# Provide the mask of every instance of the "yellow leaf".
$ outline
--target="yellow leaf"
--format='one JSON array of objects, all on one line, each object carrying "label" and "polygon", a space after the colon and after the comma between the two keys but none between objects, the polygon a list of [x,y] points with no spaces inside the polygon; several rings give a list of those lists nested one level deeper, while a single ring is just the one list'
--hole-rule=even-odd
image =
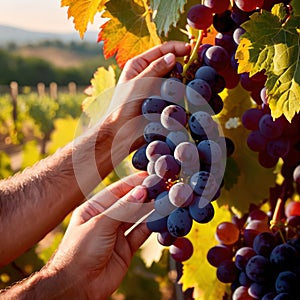
[{"label": "yellow leaf", "polygon": [[61,6],[69,6],[68,11],[68,18],[73,17],[73,22],[75,26],[75,29],[79,31],[80,36],[82,39],[89,23],[93,23],[95,14],[104,10],[105,8],[105,4],[110,0],[61,0]]},{"label": "yellow leaf", "polygon": [[238,66],[238,73],[249,72],[250,72],[253,66],[253,65],[249,60],[250,55],[249,50],[250,49],[252,44],[251,43],[248,39],[244,38],[242,38],[240,42],[236,52],[235,57],[238,61],[239,65]]}]

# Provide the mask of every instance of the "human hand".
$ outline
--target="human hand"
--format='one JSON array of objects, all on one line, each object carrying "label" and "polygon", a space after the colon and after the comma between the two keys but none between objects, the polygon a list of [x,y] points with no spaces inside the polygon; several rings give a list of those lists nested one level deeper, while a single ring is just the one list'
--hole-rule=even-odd
[{"label": "human hand", "polygon": [[146,190],[143,186],[139,186],[147,175],[144,171],[127,177],[120,181],[113,184],[90,199],[76,209],[73,214],[70,223],[63,239],[57,251],[46,267],[49,273],[58,272],[64,274],[64,283],[66,291],[74,288],[78,289],[78,295],[84,295],[88,299],[106,299],[117,289],[126,273],[133,255],[150,234],[145,223],[141,223],[126,235],[125,232],[131,227],[134,222],[152,209],[152,204],[143,204],[146,198]]}]

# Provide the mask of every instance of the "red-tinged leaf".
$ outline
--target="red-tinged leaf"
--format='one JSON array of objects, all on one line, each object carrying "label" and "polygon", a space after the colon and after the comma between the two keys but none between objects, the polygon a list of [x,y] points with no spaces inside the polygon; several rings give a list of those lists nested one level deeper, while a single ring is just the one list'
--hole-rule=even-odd
[{"label": "red-tinged leaf", "polygon": [[131,58],[147,50],[152,47],[161,43],[161,41],[157,34],[155,24],[150,19],[151,16],[145,1],[139,0],[129,1],[131,0],[125,0],[121,2],[116,0],[112,0],[107,4],[107,8],[102,17],[110,19],[102,27],[100,32],[98,41],[104,41],[104,54],[106,58],[116,55],[116,59],[119,66],[123,67],[126,62]]}]

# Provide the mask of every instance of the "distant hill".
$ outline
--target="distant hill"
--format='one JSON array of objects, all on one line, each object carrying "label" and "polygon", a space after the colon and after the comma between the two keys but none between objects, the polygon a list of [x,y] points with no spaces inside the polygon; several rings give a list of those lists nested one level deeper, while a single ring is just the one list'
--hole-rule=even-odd
[{"label": "distant hill", "polygon": [[[49,40],[57,40],[65,42],[70,42],[74,41],[79,43],[81,40],[79,36],[79,33],[75,31],[72,33],[60,34],[62,33],[48,33],[35,31],[25,30],[20,28],[9,26],[4,25],[0,25],[0,48],[10,43],[13,43],[17,45],[32,43]],[[94,31],[86,32],[84,39],[85,42],[93,43],[97,43],[97,37],[98,33]]]}]

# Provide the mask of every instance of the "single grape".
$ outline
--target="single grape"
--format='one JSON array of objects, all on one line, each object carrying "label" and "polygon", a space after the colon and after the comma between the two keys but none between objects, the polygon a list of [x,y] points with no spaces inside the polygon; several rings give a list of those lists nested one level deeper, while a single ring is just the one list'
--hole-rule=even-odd
[{"label": "single grape", "polygon": [[275,292],[269,292],[265,294],[262,298],[262,300],[272,300],[276,297],[277,293]]},{"label": "single grape", "polygon": [[144,180],[142,184],[144,186],[147,188],[148,198],[150,199],[154,199],[162,192],[166,190],[166,186],[165,182],[162,178],[155,174],[153,174],[148,176],[144,179]]},{"label": "single grape", "polygon": [[259,122],[261,118],[262,118],[264,114],[262,110],[255,108],[250,108],[243,113],[242,118],[242,123],[245,128],[252,131],[260,129],[259,128]]},{"label": "single grape", "polygon": [[217,71],[213,68],[209,66],[200,66],[202,67],[198,68],[195,74],[195,79],[199,79],[203,80],[210,85],[210,86],[212,90],[214,86],[218,77],[218,75]]},{"label": "single grape", "polygon": [[235,264],[238,269],[242,271],[244,271],[247,264],[250,258],[256,255],[256,253],[252,247],[247,247],[245,246],[238,249],[235,255]]},{"label": "single grape", "polygon": [[247,145],[252,151],[257,152],[264,151],[266,148],[268,143],[268,139],[264,136],[263,136],[259,130],[255,130],[250,132],[247,138]]},{"label": "single grape", "polygon": [[290,141],[284,138],[277,138],[279,139],[272,140],[267,143],[266,150],[269,155],[276,158],[283,157],[287,155],[290,150]]},{"label": "single grape", "polygon": [[185,110],[182,106],[173,104],[174,105],[169,105],[163,109],[162,113],[161,114],[161,124],[167,129],[171,131],[175,131],[183,129],[187,123],[187,115]]},{"label": "single grape", "polygon": [[193,202],[189,207],[189,212],[191,216],[196,222],[205,224],[206,223],[210,222],[213,219],[215,212],[213,205],[209,202],[204,206],[202,206],[203,201],[200,196],[196,196]]},{"label": "single grape", "polygon": [[287,293],[292,295],[296,292],[299,287],[299,284],[298,279],[295,273],[290,271],[284,271],[280,273],[276,279],[275,285],[277,294],[278,293]]},{"label": "single grape", "polygon": [[181,166],[196,166],[199,170],[200,168],[200,164],[199,155],[197,147],[194,143],[190,142],[183,142],[176,146],[176,147],[174,151],[174,155],[175,159],[179,162]]},{"label": "single grape", "polygon": [[262,8],[264,0],[234,0],[234,1],[238,8],[242,10],[242,11],[249,12],[258,9]]},{"label": "single grape", "polygon": [[192,136],[197,139],[201,139],[210,135],[213,131],[213,129],[215,125],[214,121],[209,113],[202,111],[197,111],[191,115],[188,121],[189,126]]},{"label": "single grape", "polygon": [[168,78],[162,83],[160,93],[161,91],[161,97],[165,100],[170,102],[174,104],[179,104],[183,99],[185,92],[185,86],[179,79],[175,78]]},{"label": "single grape", "polygon": [[139,170],[142,170],[146,171],[147,169],[148,163],[149,161],[146,155],[146,151],[147,145],[145,145],[143,146],[137,150],[136,151],[133,155],[132,159],[132,163],[133,167],[134,167]]},{"label": "single grape", "polygon": [[190,184],[195,193],[198,195],[206,197],[209,201],[214,196],[218,188],[217,182],[212,174],[206,171],[201,171],[192,175],[190,179]]},{"label": "single grape", "polygon": [[152,232],[159,232],[166,231],[167,229],[167,217],[165,216],[160,215],[158,212],[154,211],[147,217],[146,222],[147,228]]},{"label": "single grape", "polygon": [[174,205],[176,207],[184,207],[188,206],[192,203],[193,199],[193,191],[191,187],[187,183],[181,182],[180,182],[173,184],[169,191],[169,195],[170,203]]},{"label": "single grape", "polygon": [[226,283],[232,283],[238,276],[238,271],[233,261],[231,260],[224,260],[217,268],[217,272],[216,272],[218,280],[221,282]]},{"label": "single grape", "polygon": [[171,256],[175,261],[182,262],[187,260],[192,256],[194,249],[193,250],[193,245],[189,239],[185,237],[180,237],[175,240],[175,242],[170,246],[169,251]]},{"label": "single grape", "polygon": [[147,143],[149,143],[155,140],[160,140],[165,141],[168,131],[162,126],[160,122],[151,122],[147,124],[144,129],[144,138]]},{"label": "single grape", "polygon": [[188,234],[191,229],[193,220],[192,219],[187,208],[178,208],[170,214],[168,218],[167,223],[168,230],[170,234],[176,237],[182,237]]},{"label": "single grape", "polygon": [[291,201],[287,203],[285,209],[285,213],[286,217],[296,216],[300,216],[300,202],[296,201]]},{"label": "single grape", "polygon": [[269,288],[266,285],[255,282],[253,282],[250,286],[248,290],[249,295],[253,297],[255,299],[261,299],[268,290],[269,292]]},{"label": "single grape", "polygon": [[235,29],[233,34],[233,38],[234,42],[238,45],[240,43],[241,35],[243,35],[245,33],[245,29],[241,28],[243,27],[239,27]]},{"label": "single grape", "polygon": [[261,166],[265,167],[266,168],[272,168],[276,166],[278,162],[278,157],[270,156],[266,150],[263,150],[258,153],[258,160]]},{"label": "single grape", "polygon": [[222,222],[217,226],[216,231],[216,239],[221,243],[227,245],[231,245],[235,243],[239,240],[240,231],[238,227],[234,224],[230,222],[226,221],[224,222]]},{"label": "single grape", "polygon": [[206,64],[212,67],[218,72],[222,70],[225,70],[230,63],[230,57],[228,53],[223,47],[219,46],[213,46],[209,48],[208,48],[204,56],[204,60]]},{"label": "single grape", "polygon": [[202,140],[197,146],[197,147],[199,154],[200,160],[207,164],[212,164],[216,163],[220,161],[223,155],[222,156],[222,151],[220,146],[214,141],[210,140]]},{"label": "single grape", "polygon": [[225,245],[218,245],[209,249],[208,253],[207,254],[207,259],[210,264],[215,267],[218,267],[222,261],[227,260],[231,260],[233,255],[232,249],[229,247]]},{"label": "single grape", "polygon": [[175,242],[177,238],[173,236],[167,231],[161,231],[163,232],[158,232],[157,237],[158,242],[163,246],[170,246]]},{"label": "single grape", "polygon": [[218,14],[223,12],[227,10],[230,4],[230,0],[225,0],[221,1],[217,0],[205,0],[204,3],[205,6],[209,7],[212,11],[213,13],[217,13]]},{"label": "single grape", "polygon": [[246,271],[241,271],[239,275],[239,281],[240,285],[244,286],[245,287],[250,287],[253,282],[250,278],[249,280],[249,278],[245,272]]},{"label": "single grape", "polygon": [[236,26],[236,25],[232,19],[231,16],[231,12],[230,10],[226,10],[221,13],[215,14],[214,13],[213,20],[213,25],[216,30],[217,31],[223,33],[229,32],[233,31]]},{"label": "single grape", "polygon": [[249,295],[248,291],[248,287],[241,286],[239,287],[234,291],[232,296],[232,300],[254,300],[254,298]]},{"label": "single grape", "polygon": [[281,119],[276,119],[275,122],[270,114],[266,114],[262,116],[259,121],[259,129],[262,135],[269,139],[275,139],[279,138],[282,134],[284,129],[283,122],[282,123]]},{"label": "single grape", "polygon": [[293,174],[293,179],[296,184],[300,184],[300,165],[299,165],[294,169]]},{"label": "single grape", "polygon": [[212,10],[208,7],[204,5],[200,4],[196,4],[190,8],[187,14],[187,22],[190,27],[197,29],[204,30],[211,26],[213,21],[213,17]]},{"label": "single grape", "polygon": [[248,262],[246,266],[246,273],[249,278],[255,282],[260,283],[264,283],[266,282],[268,278],[269,262],[267,258],[261,255],[256,255],[252,257],[251,257]]},{"label": "single grape", "polygon": [[176,160],[172,155],[167,154],[159,157],[155,162],[154,169],[155,167],[155,172],[159,177],[164,179],[165,180],[174,180],[178,177],[180,170],[180,166]]},{"label": "single grape", "polygon": [[160,121],[160,116],[162,111],[165,107],[169,105],[169,103],[160,97],[158,96],[151,96],[144,100],[143,104],[142,105],[142,113],[145,118],[150,121],[156,122]]},{"label": "single grape", "polygon": [[188,83],[186,89],[186,97],[188,102],[193,105],[197,107],[201,106],[205,106],[210,101],[212,94],[211,87],[208,82],[202,79],[198,79],[196,78]]},{"label": "single grape", "polygon": [[167,143],[163,141],[157,140],[156,140],[149,143],[146,148],[146,156],[149,161],[154,162],[161,156],[166,154],[170,154],[171,152],[169,147]]},{"label": "single grape", "polygon": [[270,255],[270,262],[275,265],[281,270],[287,270],[292,267],[297,259],[297,252],[294,247],[288,244],[278,244],[272,251]]},{"label": "single grape", "polygon": [[269,257],[273,249],[277,244],[277,241],[274,235],[270,232],[260,232],[255,238],[253,242],[253,248],[256,253],[257,254],[262,255],[266,257]]}]

